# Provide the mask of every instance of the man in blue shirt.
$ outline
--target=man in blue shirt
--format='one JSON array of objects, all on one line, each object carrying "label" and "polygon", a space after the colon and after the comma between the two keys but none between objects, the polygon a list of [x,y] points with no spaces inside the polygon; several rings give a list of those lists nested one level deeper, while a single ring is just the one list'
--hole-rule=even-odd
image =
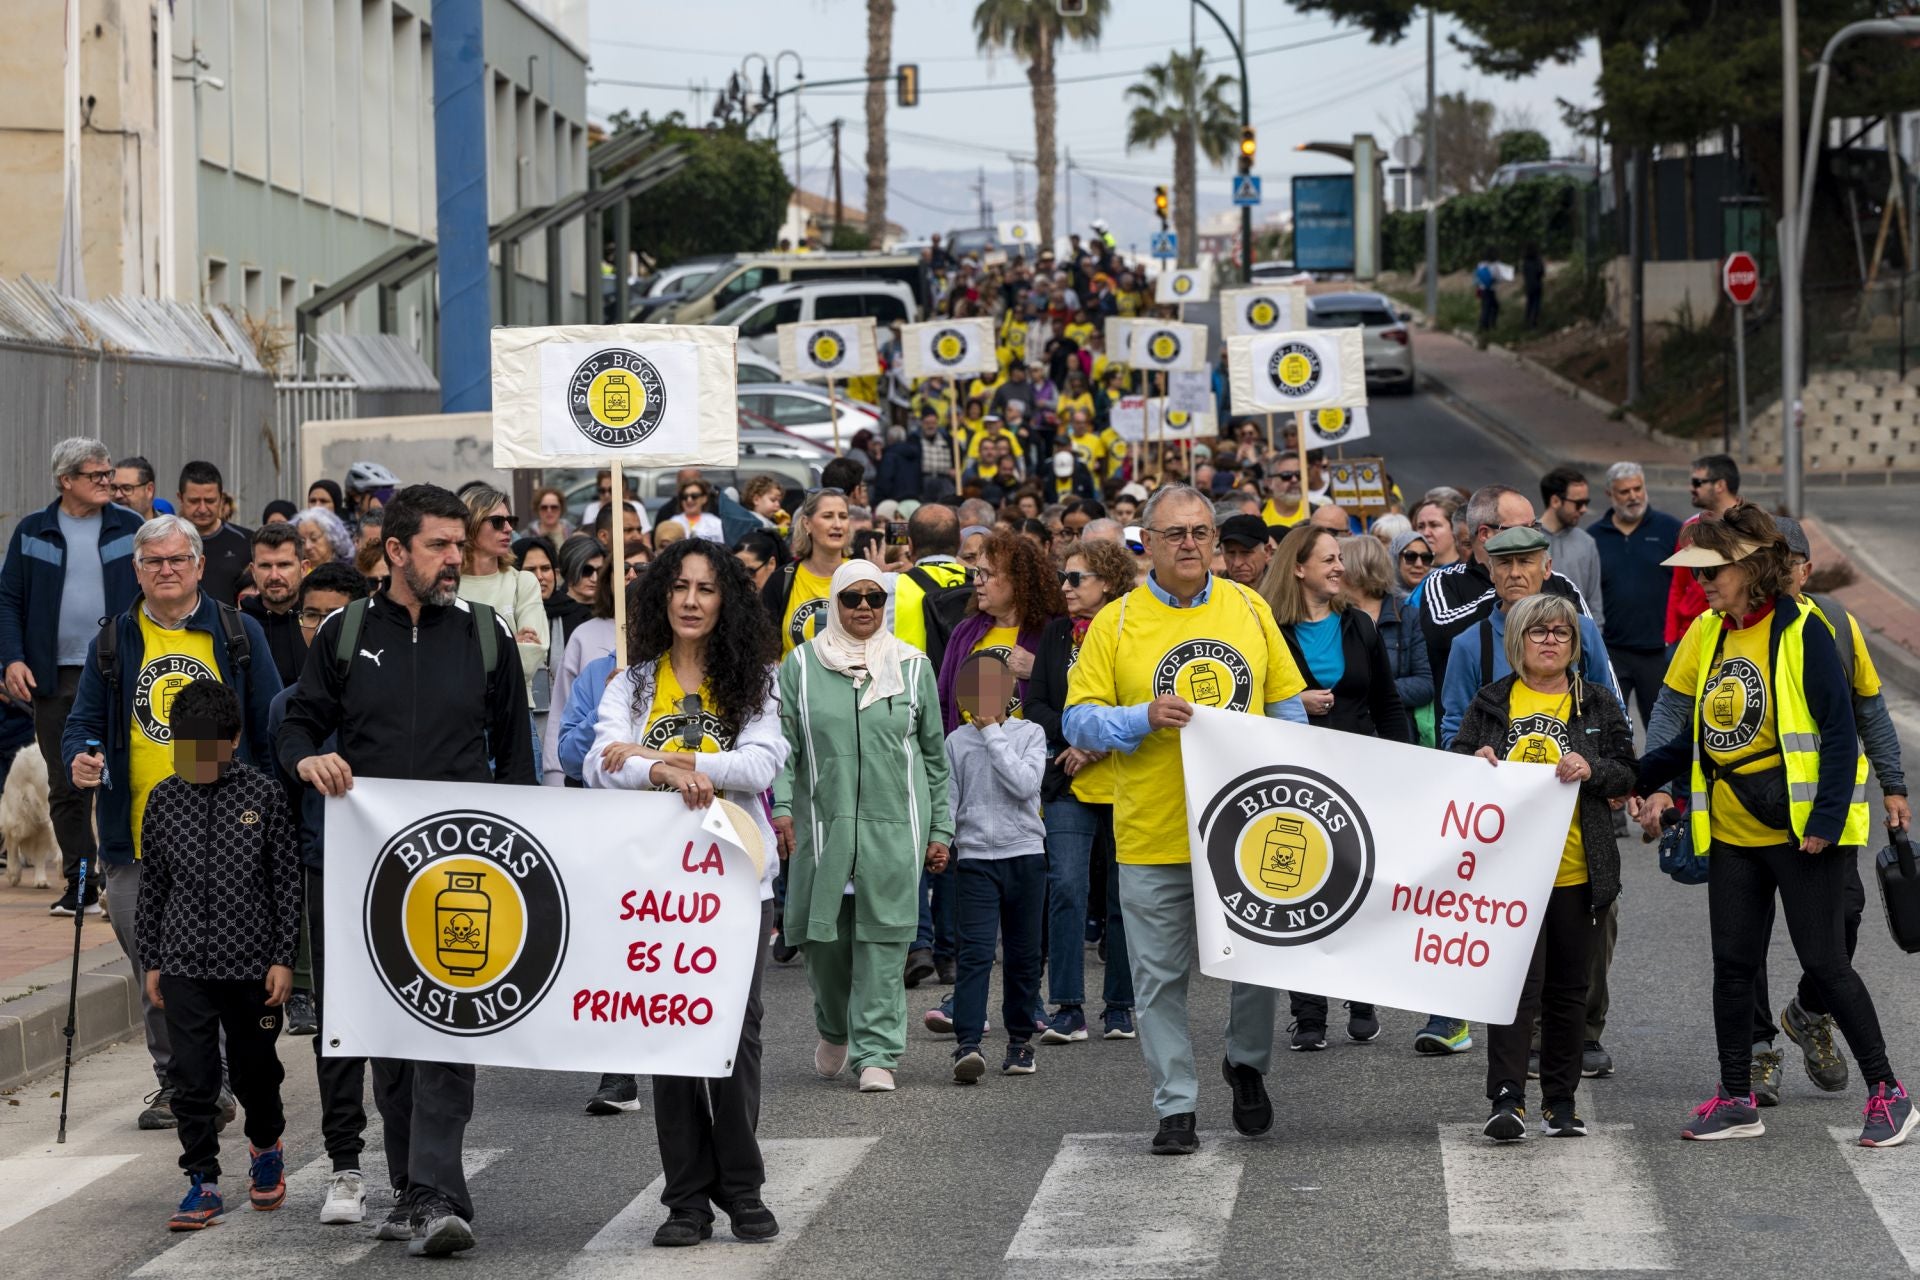
[{"label": "man in blue shirt", "polygon": [[1635,697],[1644,727],[1659,696],[1668,662],[1664,631],[1671,571],[1661,564],[1675,549],[1681,527],[1678,519],[1650,508],[1642,466],[1627,460],[1610,466],[1605,477],[1611,508],[1588,528],[1599,554],[1603,597],[1611,603],[1602,629],[1624,706],[1629,695]]}]

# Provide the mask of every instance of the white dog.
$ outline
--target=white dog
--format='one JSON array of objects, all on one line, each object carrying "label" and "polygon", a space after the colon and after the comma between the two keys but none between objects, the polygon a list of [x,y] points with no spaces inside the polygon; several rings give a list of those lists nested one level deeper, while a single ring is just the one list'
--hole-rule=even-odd
[{"label": "white dog", "polygon": [[9,858],[8,877],[10,884],[17,887],[29,862],[35,867],[35,888],[49,889],[48,866],[62,867],[62,858],[49,813],[49,775],[43,755],[36,744],[28,743],[17,752],[0,795],[0,837],[4,839]]}]

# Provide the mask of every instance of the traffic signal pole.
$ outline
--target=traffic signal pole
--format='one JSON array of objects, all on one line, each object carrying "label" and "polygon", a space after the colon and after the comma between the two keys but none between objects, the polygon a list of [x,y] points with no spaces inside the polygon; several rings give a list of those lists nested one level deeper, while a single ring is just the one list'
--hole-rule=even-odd
[{"label": "traffic signal pole", "polygon": [[[1207,0],[1192,0],[1193,4],[1207,13],[1218,25],[1231,46],[1238,65],[1243,135],[1251,128],[1250,109],[1250,92],[1245,59],[1241,43],[1230,26],[1220,14]],[[1250,281],[1253,261],[1251,206],[1241,206],[1241,249],[1243,282]]]}]

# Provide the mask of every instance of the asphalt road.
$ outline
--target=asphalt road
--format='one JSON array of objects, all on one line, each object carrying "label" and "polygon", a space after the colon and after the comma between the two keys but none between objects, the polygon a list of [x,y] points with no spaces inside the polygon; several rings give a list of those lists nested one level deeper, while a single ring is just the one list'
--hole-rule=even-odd
[{"label": "asphalt road", "polygon": [[[1672,885],[1637,838],[1629,843],[1608,1044],[1620,1073],[1580,1090],[1593,1138],[1491,1149],[1475,1136],[1485,1113],[1482,1051],[1435,1061],[1410,1052],[1419,1014],[1384,1010],[1381,1040],[1302,1056],[1278,1051],[1270,1083],[1279,1116],[1271,1137],[1247,1142],[1231,1134],[1225,1088],[1217,1080],[1226,989],[1196,978],[1192,1008],[1202,1079],[1203,1155],[1178,1161],[1149,1156],[1150,1091],[1137,1043],[1098,1041],[1040,1049],[1038,1074],[958,1089],[946,1077],[952,1038],[934,1038],[916,1018],[940,990],[913,992],[916,1016],[897,1094],[866,1096],[812,1074],[810,995],[798,965],[768,972],[763,1139],[782,1236],[769,1246],[716,1241],[691,1252],[651,1250],[660,1168],[649,1110],[601,1120],[581,1114],[591,1077],[483,1068],[468,1146],[480,1247],[456,1264],[461,1274],[519,1280],[553,1277],[1010,1277],[1062,1271],[1083,1280],[1112,1277],[1435,1276],[1660,1270],[1742,1280],[1755,1275],[1907,1276],[1920,1268],[1920,1221],[1911,1208],[1920,1145],[1881,1153],[1853,1147],[1862,1092],[1818,1093],[1789,1053],[1784,1099],[1760,1141],[1684,1144],[1678,1130],[1715,1082],[1704,891]],[[161,1225],[183,1188],[173,1134],[136,1132],[132,1121],[152,1077],[142,1047],[123,1044],[76,1066],[70,1142],[54,1146],[58,1076],[25,1086],[0,1105],[0,1253],[9,1274],[48,1280],[118,1277],[380,1276],[418,1273],[402,1246],[373,1243],[369,1228],[317,1224],[324,1172],[309,1044],[284,1040],[291,1195],[271,1216],[243,1208],[244,1138],[231,1132],[230,1221],[197,1236],[170,1236]],[[1375,405],[1376,440],[1408,494],[1435,483],[1529,482],[1533,469],[1423,395]],[[1876,997],[1896,1068],[1920,1076],[1920,993],[1870,901],[1858,963]],[[1920,707],[1896,695],[1894,709],[1909,742],[1920,732]],[[1781,926],[1773,944],[1782,990],[1792,976],[1791,949]],[[1099,963],[1089,951],[1089,989],[1098,990]]]}]

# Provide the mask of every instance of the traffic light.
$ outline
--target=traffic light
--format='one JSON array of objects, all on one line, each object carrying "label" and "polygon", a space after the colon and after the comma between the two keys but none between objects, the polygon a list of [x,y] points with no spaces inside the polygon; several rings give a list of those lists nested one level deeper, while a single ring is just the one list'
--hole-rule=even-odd
[{"label": "traffic light", "polygon": [[1088,11],[1088,0],[1056,0],[1056,9],[1059,16],[1064,17],[1085,17]]},{"label": "traffic light", "polygon": [[1252,125],[1242,126],[1239,148],[1240,152],[1238,171],[1242,174],[1249,174],[1253,172],[1257,146],[1255,131]]},{"label": "traffic light", "polygon": [[1168,188],[1164,185],[1156,185],[1154,199],[1155,209],[1164,230],[1168,222],[1169,208]]},{"label": "traffic light", "polygon": [[904,108],[915,107],[918,103],[919,89],[917,64],[901,64],[897,69],[897,106]]}]

